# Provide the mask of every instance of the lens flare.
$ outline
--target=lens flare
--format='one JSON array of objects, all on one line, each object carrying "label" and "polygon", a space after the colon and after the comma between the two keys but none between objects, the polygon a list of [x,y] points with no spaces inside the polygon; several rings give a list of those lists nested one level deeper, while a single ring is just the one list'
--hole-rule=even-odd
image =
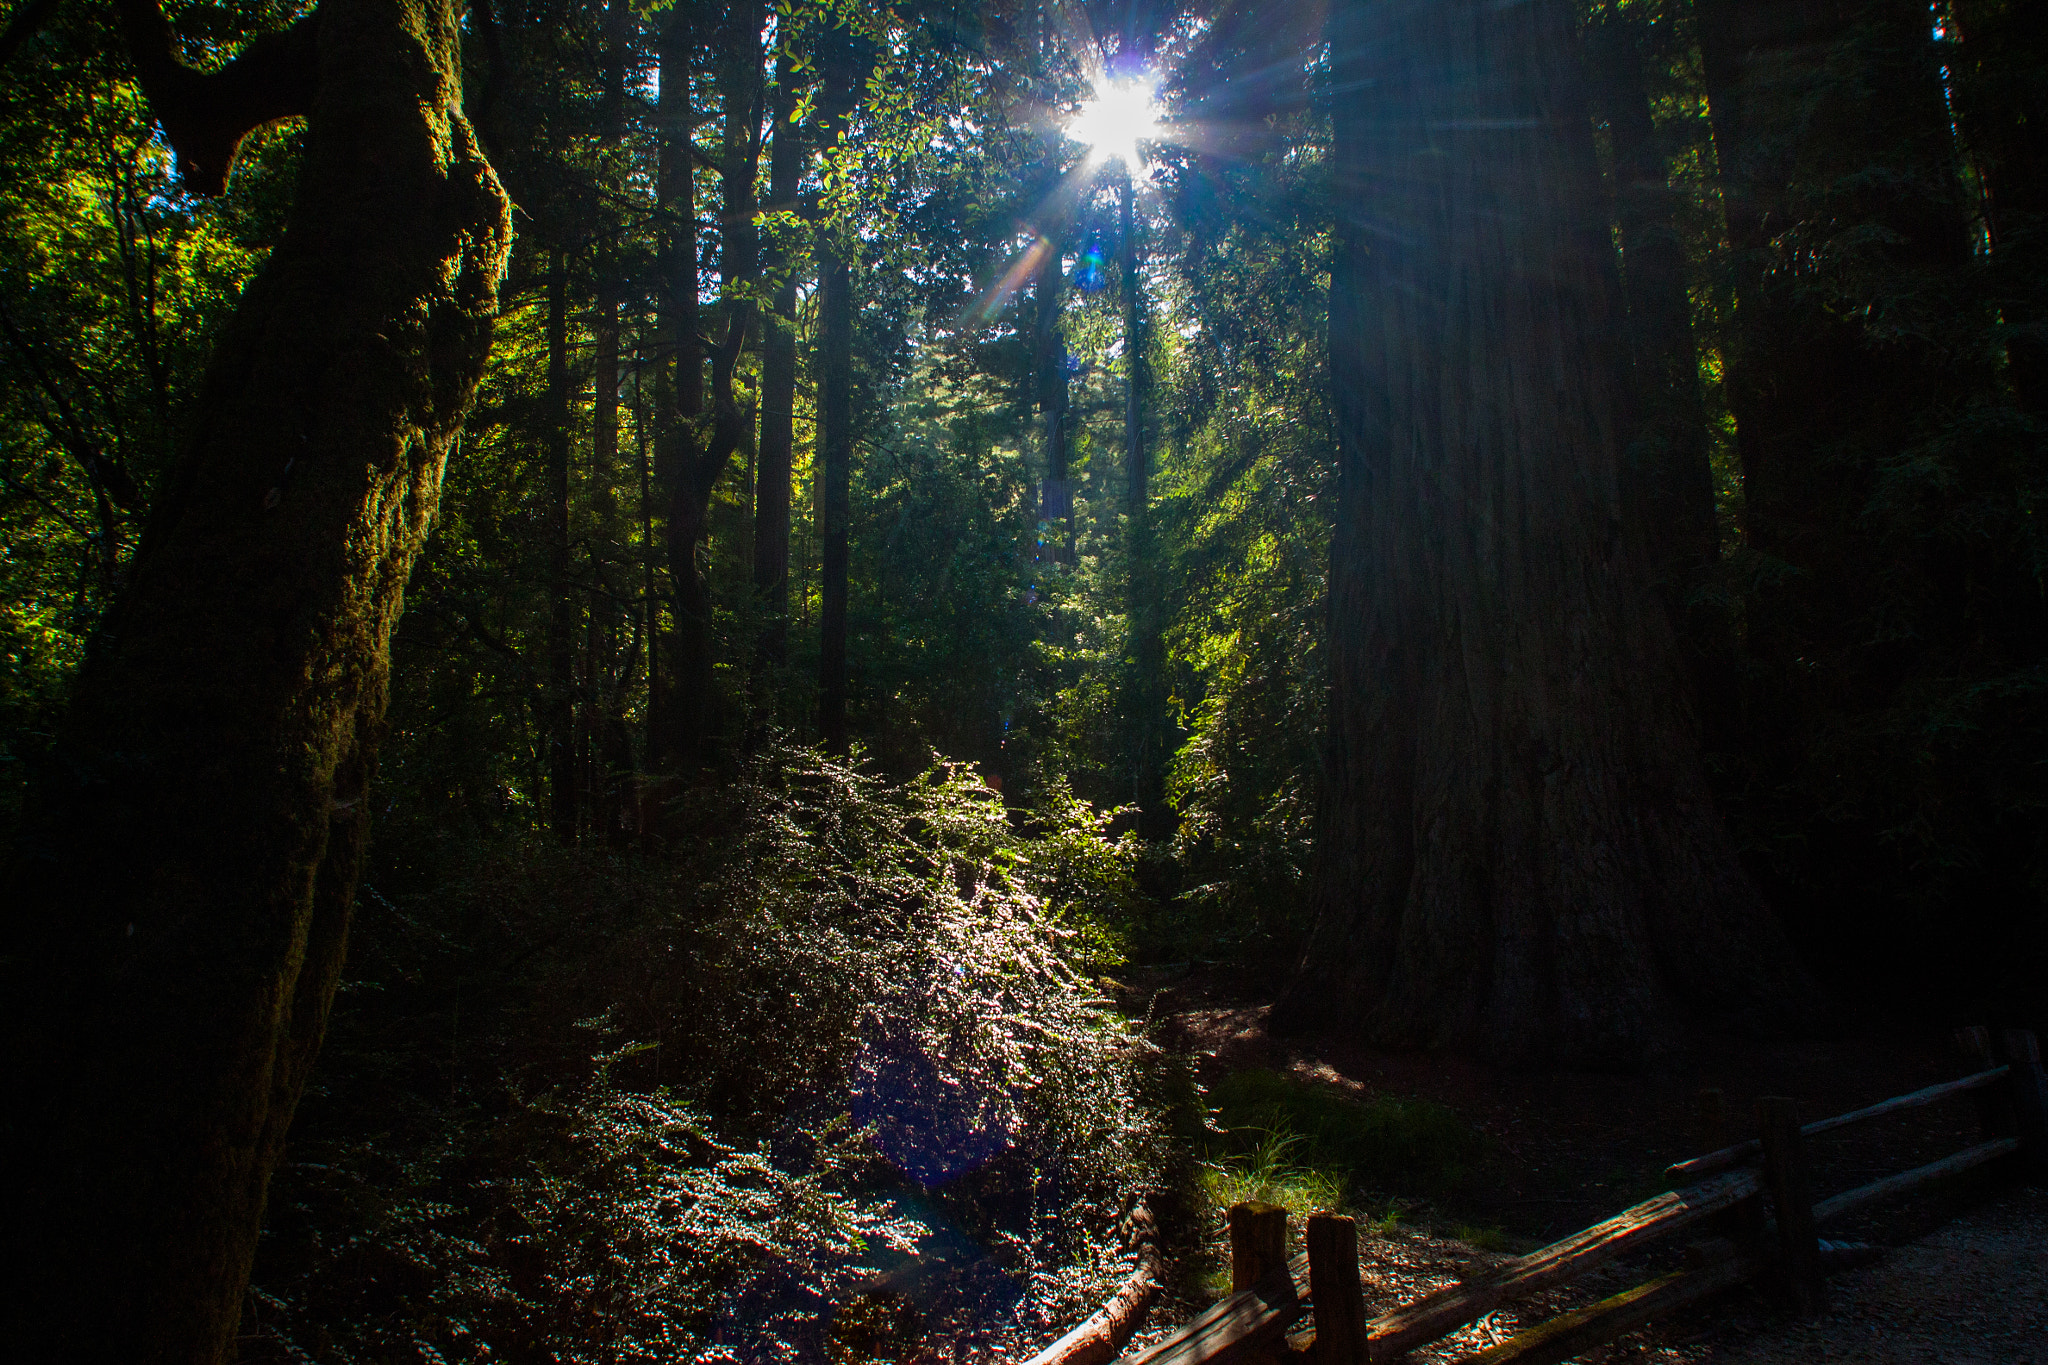
[{"label": "lens flare", "polygon": [[1139,143],[1158,139],[1161,125],[1154,82],[1145,76],[1111,80],[1097,88],[1066,125],[1067,136],[1089,148],[1091,160],[1104,161],[1120,158],[1133,170],[1139,164]]}]

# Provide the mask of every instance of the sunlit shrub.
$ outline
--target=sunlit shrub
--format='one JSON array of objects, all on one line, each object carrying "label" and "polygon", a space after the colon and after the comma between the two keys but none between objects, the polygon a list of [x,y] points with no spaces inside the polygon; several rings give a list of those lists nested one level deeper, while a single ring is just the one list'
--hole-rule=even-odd
[{"label": "sunlit shrub", "polygon": [[1176,1082],[1168,1059],[1096,997],[1075,961],[1086,907],[1123,893],[1129,871],[1092,810],[1073,802],[1021,834],[998,799],[962,770],[942,766],[899,786],[801,749],[775,748],[726,786],[689,795],[673,813],[678,857],[645,859],[526,848],[464,851],[417,891],[365,897],[358,971],[338,1014],[325,1092],[310,1099],[252,1301],[258,1350],[324,1359],[682,1360],[713,1350],[736,1360],[828,1360],[847,1332],[884,1355],[970,1330],[995,1341],[1027,1339],[1106,1288],[1117,1267],[1116,1221],[1132,1197],[1168,1178],[1160,1107]]}]

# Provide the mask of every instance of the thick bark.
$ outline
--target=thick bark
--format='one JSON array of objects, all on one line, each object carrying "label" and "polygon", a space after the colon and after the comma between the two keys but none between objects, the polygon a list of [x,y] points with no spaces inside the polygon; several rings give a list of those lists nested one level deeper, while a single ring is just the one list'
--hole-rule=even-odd
[{"label": "thick bark", "polygon": [[1341,486],[1330,568],[1333,707],[1313,892],[1316,920],[1299,972],[1279,1008],[1282,1022],[1335,1021],[1385,1044],[1455,1048],[1507,1059],[1629,1064],[1669,1038],[1689,1010],[1741,1010],[1780,1000],[1798,975],[1782,939],[1736,862],[1711,806],[1680,702],[1673,640],[1621,518],[1620,359],[1614,352],[1613,265],[1565,0],[1502,7],[1480,0],[1388,5],[1345,0],[1332,13],[1340,216],[1331,294],[1330,355]]},{"label": "thick bark", "polygon": [[[821,646],[819,670],[819,730],[828,752],[845,753],[847,745],[850,481],[853,452],[852,413],[853,298],[850,259],[853,243],[846,225],[829,224],[819,234],[819,339],[813,364],[818,394],[819,443],[822,467]],[[822,76],[820,138],[825,147],[832,147],[845,136],[863,84],[863,61],[855,37],[844,29],[829,29],[819,39],[819,64]]]},{"label": "thick bark", "polygon": [[567,360],[568,261],[558,247],[551,253],[546,331],[548,353],[547,494],[547,538],[551,598],[547,706],[547,742],[550,830],[559,843],[576,841],[579,803],[577,747],[575,743],[577,638],[582,629],[571,574],[570,511],[570,469],[571,396]]},{"label": "thick bark", "polygon": [[[765,694],[766,674],[787,662],[788,586],[797,355],[796,318],[798,254],[778,246],[769,265],[777,281],[771,313],[762,335],[761,413],[755,506],[753,580],[762,620],[756,651]],[[796,62],[786,47],[777,62],[773,139],[770,157],[770,210],[789,213],[796,206],[806,158],[795,116],[798,95]]]},{"label": "thick bark", "polygon": [[22,1192],[7,1222],[15,1353],[39,1360],[220,1360],[229,1347],[253,1256],[267,1185],[320,1040],[341,962],[368,822],[366,798],[387,694],[388,646],[407,576],[434,513],[443,466],[487,354],[510,228],[509,208],[462,114],[456,9],[433,0],[326,0],[321,6],[303,161],[289,228],[244,296],[211,362],[179,467],[157,499],[124,592],[95,638],[36,806],[39,820],[9,868],[4,1030],[12,1055],[8,1137]]}]

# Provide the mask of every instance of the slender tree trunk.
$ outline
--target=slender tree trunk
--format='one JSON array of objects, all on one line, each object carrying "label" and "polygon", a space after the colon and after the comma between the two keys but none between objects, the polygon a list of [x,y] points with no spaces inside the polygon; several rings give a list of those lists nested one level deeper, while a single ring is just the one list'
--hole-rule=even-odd
[{"label": "slender tree trunk", "polygon": [[711,500],[734,452],[744,444],[750,431],[734,389],[737,365],[756,312],[749,293],[758,272],[758,234],[754,188],[759,148],[762,7],[758,0],[734,0],[720,25],[723,143],[720,161],[720,313],[724,334],[712,356],[711,422],[685,422],[677,433],[676,470],[667,525],[669,566],[676,596],[671,746],[677,763],[702,764],[718,722],[712,594],[700,554],[708,535]]},{"label": "slender tree trunk", "polygon": [[483,367],[511,230],[507,203],[462,114],[457,9],[434,0],[323,0],[308,69],[293,79],[311,103],[290,225],[240,302],[211,362],[178,466],[156,500],[125,589],[96,636],[35,807],[39,821],[8,870],[3,1005],[11,1087],[5,1123],[18,1192],[6,1220],[13,1354],[32,1360],[219,1361],[229,1349],[251,1266],[268,1182],[321,1039],[341,964],[367,830],[369,786],[387,698],[388,646],[409,571],[434,515],[443,466]]},{"label": "slender tree trunk", "polygon": [[1339,1],[1332,14],[1337,100],[1333,158],[1342,206],[1331,291],[1330,354],[1341,488],[1331,561],[1332,728],[1313,887],[1314,927],[1298,974],[1277,1011],[1284,1026],[1321,1018],[1385,1044],[1455,1048],[1507,1059],[1629,1064],[1670,1037],[1689,1010],[1744,1010],[1780,1001],[1798,975],[1784,942],[1738,865],[1713,811],[1683,714],[1672,636],[1621,521],[1621,361],[1614,348],[1613,265],[1566,0],[1503,7],[1484,0]]},{"label": "slender tree trunk", "polygon": [[[853,298],[850,259],[853,239],[845,225],[829,224],[819,234],[819,342],[814,360],[822,461],[821,650],[819,680],[820,733],[829,752],[842,755],[847,749],[850,481],[853,452],[852,411]],[[823,80],[820,132],[822,144],[831,149],[842,140],[857,106],[863,67],[854,37],[844,29],[828,29],[819,40],[819,63]]]},{"label": "slender tree trunk", "polygon": [[2035,0],[1955,0],[1950,7],[1963,36],[1960,58],[1955,64],[1955,113],[1969,154],[1982,179],[1987,203],[1992,250],[1992,291],[2003,322],[2009,380],[2020,405],[2037,416],[2048,414],[2048,7]]},{"label": "slender tree trunk", "polygon": [[[633,811],[634,755],[626,714],[637,668],[638,625],[621,626],[622,613],[611,594],[632,592],[630,564],[624,550],[628,536],[618,497],[620,442],[621,332],[620,223],[616,214],[606,211],[596,254],[591,474],[594,520],[592,579],[608,591],[590,602],[594,626],[600,620],[603,628],[594,633],[593,682],[586,702],[597,744],[591,793],[592,827],[613,847],[624,847],[636,832]],[[623,190],[628,166],[622,146],[626,129],[626,70],[632,46],[635,18],[631,0],[608,0],[605,12],[603,147],[600,163],[604,186],[616,193]],[[621,654],[621,638],[629,634],[635,643]]]},{"label": "slender tree trunk", "polygon": [[1054,562],[1071,562],[1070,546],[1073,497],[1069,474],[1070,393],[1067,352],[1059,324],[1063,308],[1064,278],[1064,255],[1056,238],[1051,238],[1035,284],[1035,350],[1037,373],[1037,401],[1041,422],[1041,443],[1045,464],[1039,511],[1042,537],[1051,537],[1050,543],[1041,538],[1039,558]]},{"label": "slender tree trunk", "polygon": [[[789,552],[797,365],[796,322],[798,254],[787,245],[787,235],[779,236],[769,271],[777,278],[771,317],[763,331],[759,457],[756,488],[753,581],[763,621],[756,648],[764,712],[772,692],[770,674],[787,662]],[[770,210],[789,213],[796,207],[806,159],[795,115],[798,94],[796,62],[786,43],[777,64],[773,139],[770,160]]]},{"label": "slender tree trunk", "polygon": [[1635,429],[1624,460],[1625,488],[1633,507],[1631,523],[1643,530],[1650,571],[1676,625],[1684,628],[1686,587],[1694,573],[1718,560],[1718,531],[1684,246],[1677,217],[1681,201],[1655,127],[1645,77],[1644,37],[1640,21],[1618,13],[1591,29],[1592,81],[1612,144],[1617,227],[1622,254],[1622,294],[1627,313]]},{"label": "slender tree trunk", "polygon": [[[1896,635],[1897,624],[1873,617],[1883,595],[1868,592],[1873,574],[1925,576],[1932,564],[1895,564],[1894,549],[1872,539],[1867,511],[1883,465],[1931,430],[1975,386],[1961,350],[1929,343],[1964,311],[1954,293],[1970,248],[1926,6],[1909,0],[1702,0],[1696,10],[1735,267],[1736,339],[1726,370],[1743,473],[1748,546],[1784,566],[1746,603],[1747,648],[1767,671],[1765,704],[1754,714],[1765,749],[1795,755],[1807,741],[1807,697],[1818,687],[1854,704],[1887,695],[1911,663],[1910,652],[1868,643]],[[1940,633],[1939,609],[1920,623]],[[1896,322],[1876,310],[1909,309]]]},{"label": "slender tree trunk", "polygon": [[1133,798],[1141,812],[1141,828],[1146,837],[1163,838],[1170,815],[1164,794],[1163,678],[1164,656],[1156,598],[1149,502],[1149,462],[1144,433],[1144,406],[1147,387],[1146,327],[1133,179],[1127,168],[1123,181],[1120,208],[1123,323],[1127,373],[1124,420],[1128,578],[1126,603],[1130,637]]},{"label": "slender tree trunk", "polygon": [[[698,335],[698,255],[694,174],[694,120],[690,88],[695,37],[692,6],[677,5],[671,10],[658,42],[659,90],[656,114],[659,142],[656,215],[661,306],[654,406],[654,479],[657,491],[672,508],[685,494],[692,428],[703,407],[703,361]],[[651,724],[646,765],[653,771],[690,760],[688,736],[694,717],[676,691],[677,668],[669,669],[668,692],[650,701]],[[694,527],[676,525],[672,510],[663,518],[664,549],[677,599],[675,617],[684,617],[685,578],[694,581],[694,563],[686,562],[679,576],[677,559],[694,560]],[[651,648],[677,653],[675,640],[657,635]]]},{"label": "slender tree trunk", "polygon": [[575,737],[576,702],[575,669],[578,637],[582,629],[571,574],[570,511],[570,456],[572,408],[567,359],[568,266],[564,253],[557,247],[550,255],[547,322],[549,415],[547,434],[548,514],[547,530],[552,601],[549,633],[548,758],[551,833],[560,844],[574,843],[578,825],[578,764]]}]

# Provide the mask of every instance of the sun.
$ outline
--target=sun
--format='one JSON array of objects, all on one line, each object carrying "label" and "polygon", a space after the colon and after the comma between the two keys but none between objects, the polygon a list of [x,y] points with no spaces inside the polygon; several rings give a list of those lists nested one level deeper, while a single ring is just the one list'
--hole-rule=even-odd
[{"label": "sun", "polygon": [[1139,159],[1139,142],[1157,139],[1162,128],[1154,83],[1143,76],[1110,80],[1099,87],[1064,126],[1067,136],[1088,147],[1091,160],[1104,162],[1121,157],[1127,166],[1136,169]]}]

